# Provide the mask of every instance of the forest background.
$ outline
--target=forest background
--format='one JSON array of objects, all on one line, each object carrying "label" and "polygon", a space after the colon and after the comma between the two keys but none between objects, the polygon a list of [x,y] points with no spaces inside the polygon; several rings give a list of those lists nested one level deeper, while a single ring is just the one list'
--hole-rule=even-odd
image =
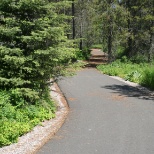
[{"label": "forest background", "polygon": [[[9,0],[1,0],[0,3],[0,146],[8,145],[18,140],[18,137],[26,133],[43,120],[55,117],[56,105],[50,98],[49,92],[49,86],[58,76],[65,75],[69,66],[79,59],[85,60],[89,56],[90,48],[99,48],[108,53],[108,65],[101,65],[97,67],[101,71],[110,75],[119,75],[127,80],[131,80],[140,83],[153,89],[154,87],[154,70],[153,66],[154,62],[154,1],[148,0],[83,0]],[[78,62],[74,65],[83,65]]]}]

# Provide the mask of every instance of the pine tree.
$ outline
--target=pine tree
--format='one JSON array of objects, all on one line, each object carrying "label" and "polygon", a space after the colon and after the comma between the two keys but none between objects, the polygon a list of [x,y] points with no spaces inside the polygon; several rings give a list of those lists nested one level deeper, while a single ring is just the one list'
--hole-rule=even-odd
[{"label": "pine tree", "polygon": [[75,32],[75,36],[73,36],[77,39],[80,39],[80,44],[79,42],[80,49],[84,48],[88,48],[98,40],[97,34],[97,30],[96,30],[94,22],[96,21],[97,23],[96,18],[97,14],[96,7],[96,2],[93,0],[84,0],[86,1],[79,0],[75,0],[74,2],[74,6],[75,12],[74,10],[74,15],[75,27],[74,25]]},{"label": "pine tree", "polygon": [[128,24],[128,31],[129,35],[128,40],[128,46],[126,52],[127,50],[127,56],[131,58],[132,56],[140,54],[140,55],[144,55],[145,59],[147,56],[148,53],[149,55],[149,59],[151,59],[150,57],[152,56],[151,52],[152,38],[153,33],[152,30],[154,17],[153,12],[153,2],[149,0],[139,0],[135,1],[129,0],[127,0],[123,2],[123,6],[127,9],[129,13]]},{"label": "pine tree", "polygon": [[24,97],[27,102],[32,102],[39,98],[47,87],[47,83],[55,74],[59,73],[59,69],[61,65],[69,61],[70,58],[74,56],[73,42],[67,40],[66,33],[65,34],[67,26],[66,20],[67,18],[63,12],[64,7],[69,7],[70,3],[66,1],[52,2],[45,0],[0,0],[0,45],[0,86],[3,90],[17,89],[20,94]]},{"label": "pine tree", "polygon": [[99,21],[98,28],[96,29],[100,29],[100,36],[102,40],[103,47],[103,51],[104,51],[108,52],[109,58],[109,62],[111,62],[115,59],[116,53],[117,50],[119,46],[123,46],[126,43],[125,38],[128,34],[126,28],[128,13],[121,4],[121,3],[115,0],[104,0],[102,1],[98,1],[99,7],[98,6],[99,12],[99,16],[98,14]]}]

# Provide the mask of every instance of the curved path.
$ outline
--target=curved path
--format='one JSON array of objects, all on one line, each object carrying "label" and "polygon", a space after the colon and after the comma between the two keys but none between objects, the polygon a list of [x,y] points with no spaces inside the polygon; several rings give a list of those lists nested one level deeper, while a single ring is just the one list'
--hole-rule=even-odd
[{"label": "curved path", "polygon": [[102,74],[95,69],[85,69],[76,73],[78,74],[76,76],[64,78],[59,81],[59,85],[67,99],[70,107],[70,112],[68,118],[63,126],[55,136],[55,137],[48,142],[37,154],[154,154],[154,98],[143,92],[122,82]]}]

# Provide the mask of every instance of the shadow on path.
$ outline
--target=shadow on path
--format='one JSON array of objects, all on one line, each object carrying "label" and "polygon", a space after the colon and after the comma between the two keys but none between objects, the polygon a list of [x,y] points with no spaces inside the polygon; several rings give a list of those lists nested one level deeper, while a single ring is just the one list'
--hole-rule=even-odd
[{"label": "shadow on path", "polygon": [[141,90],[135,87],[134,87],[127,85],[117,85],[116,84],[112,85],[102,86],[101,88],[109,89],[113,91],[113,93],[117,93],[121,95],[124,95],[128,97],[134,97],[145,100],[154,100],[154,95],[150,94],[151,93],[144,91],[146,90]]}]

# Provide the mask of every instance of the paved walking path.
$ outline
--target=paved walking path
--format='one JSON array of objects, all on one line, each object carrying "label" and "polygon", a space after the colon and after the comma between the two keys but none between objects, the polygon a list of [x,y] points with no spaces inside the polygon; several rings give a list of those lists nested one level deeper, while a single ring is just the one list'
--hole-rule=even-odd
[{"label": "paved walking path", "polygon": [[67,99],[70,107],[70,112],[68,118],[63,126],[55,136],[55,137],[48,142],[37,154],[154,154],[154,98],[143,92],[122,82],[102,74],[95,69],[88,69],[88,68],[78,72],[76,76],[64,78],[59,81],[59,85]]}]

